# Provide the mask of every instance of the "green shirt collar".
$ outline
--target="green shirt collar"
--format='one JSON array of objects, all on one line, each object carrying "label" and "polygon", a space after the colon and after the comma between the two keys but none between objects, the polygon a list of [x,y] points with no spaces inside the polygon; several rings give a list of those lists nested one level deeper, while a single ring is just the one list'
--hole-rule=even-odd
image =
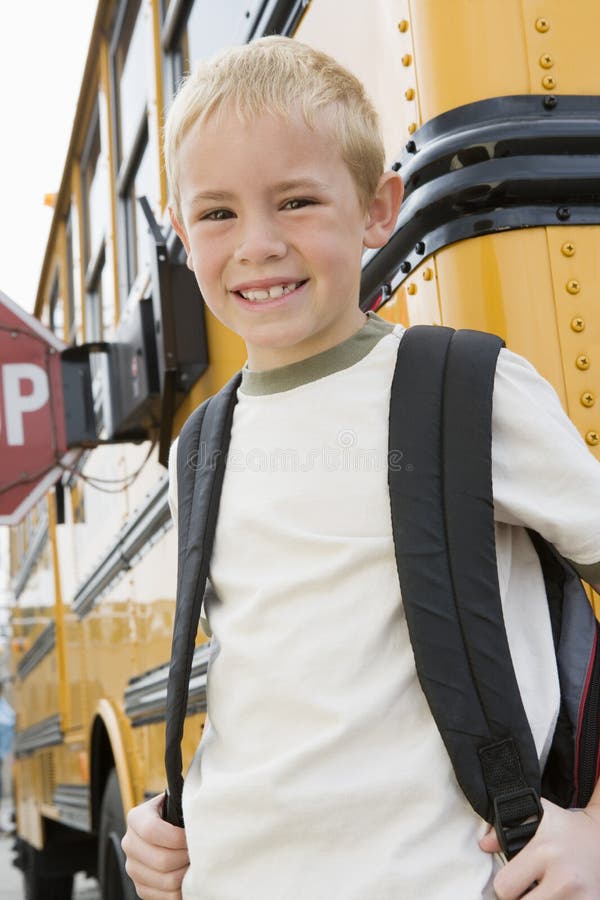
[{"label": "green shirt collar", "polygon": [[318,354],[288,365],[264,371],[252,371],[245,367],[242,371],[241,391],[245,394],[255,396],[266,395],[284,392],[317,380],[352,366],[367,356],[381,339],[393,331],[395,326],[370,311],[365,323],[359,331],[341,343]]}]

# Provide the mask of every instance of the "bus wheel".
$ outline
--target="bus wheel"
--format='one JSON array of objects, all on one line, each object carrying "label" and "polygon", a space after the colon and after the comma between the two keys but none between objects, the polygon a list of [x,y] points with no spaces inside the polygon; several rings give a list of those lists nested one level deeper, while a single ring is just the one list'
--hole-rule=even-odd
[{"label": "bus wheel", "polygon": [[136,900],[137,896],[132,882],[125,870],[125,857],[121,847],[121,840],[126,830],[126,826],[116,770],[113,768],[108,777],[102,801],[100,821],[98,869],[102,900]]},{"label": "bus wheel", "polygon": [[23,858],[24,896],[25,900],[72,900],[73,875],[59,876],[52,876],[47,874],[45,870],[45,859],[44,854],[28,844],[23,844]]}]

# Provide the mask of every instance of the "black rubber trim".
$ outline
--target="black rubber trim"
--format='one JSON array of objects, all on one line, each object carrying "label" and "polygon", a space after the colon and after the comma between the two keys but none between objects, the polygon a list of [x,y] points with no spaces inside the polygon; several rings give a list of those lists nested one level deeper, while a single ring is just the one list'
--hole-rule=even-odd
[{"label": "black rubber trim", "polygon": [[406,193],[394,233],[385,248],[364,254],[360,305],[363,310],[380,306],[425,258],[456,241],[501,231],[560,224],[581,225],[600,224],[600,101],[596,96],[566,96],[556,97],[532,95],[494,98],[460,107],[436,117],[417,131],[392,166],[403,175]]}]

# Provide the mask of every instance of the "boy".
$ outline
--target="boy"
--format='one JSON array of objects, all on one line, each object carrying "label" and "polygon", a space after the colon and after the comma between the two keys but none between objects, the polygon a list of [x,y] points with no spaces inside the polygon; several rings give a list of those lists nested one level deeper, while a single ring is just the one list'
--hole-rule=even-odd
[{"label": "boy", "polygon": [[[600,789],[587,811],[563,811],[548,803],[537,836],[517,858],[495,875],[496,840],[463,797],[418,683],[402,608],[392,539],[386,460],[390,385],[402,331],[358,309],[361,251],[384,245],[393,230],[402,196],[401,178],[386,171],[376,116],[359,82],[330,58],[286,38],[268,38],[228,51],[190,76],[171,108],[166,129],[166,161],[172,199],[172,218],[209,309],[245,340],[248,356],[236,407],[211,567],[216,596],[205,611],[214,644],[208,679],[208,722],[185,782],[185,833],[159,820],[160,797],[131,811],[123,844],[129,872],[142,898],[310,900],[473,900],[495,896],[516,899],[536,880],[533,898],[600,897]],[[522,525],[532,526],[600,581],[600,529],[593,511],[600,500],[600,468],[560,408],[557,396],[523,359],[503,350],[494,389],[494,477],[499,573],[511,650],[540,758],[544,756],[556,717],[558,690],[544,591],[537,559]],[[172,505],[176,505],[175,468],[172,464]]]}]

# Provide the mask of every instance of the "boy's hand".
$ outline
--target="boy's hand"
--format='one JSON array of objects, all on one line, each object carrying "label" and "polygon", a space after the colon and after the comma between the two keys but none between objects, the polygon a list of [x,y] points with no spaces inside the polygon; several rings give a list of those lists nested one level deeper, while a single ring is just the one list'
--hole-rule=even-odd
[{"label": "boy's hand", "polygon": [[126,871],[134,883],[138,896],[144,900],[181,900],[181,885],[189,863],[185,831],[162,820],[161,815],[164,793],[132,809],[127,816],[127,829],[121,844],[126,857]]},{"label": "boy's hand", "polygon": [[[524,895],[532,900],[597,900],[600,896],[600,805],[590,805],[584,810],[565,810],[542,798],[544,814],[536,834],[529,844],[498,873],[494,881],[494,888],[499,900],[517,900]],[[481,849],[487,852],[502,852],[493,829],[480,842]]]}]

